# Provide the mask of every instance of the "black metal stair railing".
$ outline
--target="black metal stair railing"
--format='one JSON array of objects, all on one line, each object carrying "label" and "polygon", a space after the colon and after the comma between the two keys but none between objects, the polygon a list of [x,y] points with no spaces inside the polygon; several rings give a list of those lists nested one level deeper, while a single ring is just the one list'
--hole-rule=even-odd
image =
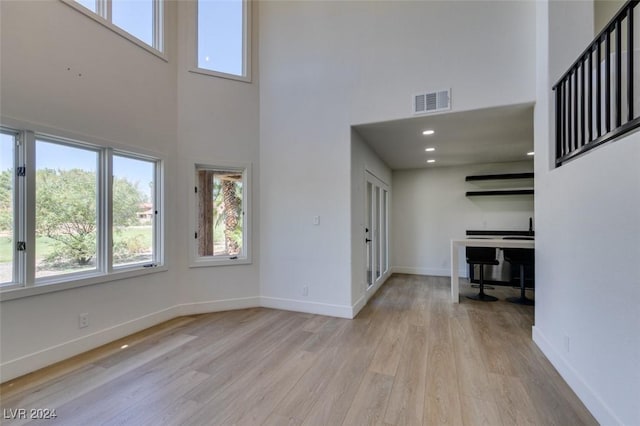
[{"label": "black metal stair railing", "polygon": [[634,21],[640,17],[634,15],[640,8],[635,9],[640,0],[629,0],[553,87],[555,95],[556,145],[556,166],[585,153],[591,149],[631,131],[640,126],[640,98],[637,91],[640,84],[640,50],[634,53],[634,45],[640,45],[640,31],[634,31]]}]

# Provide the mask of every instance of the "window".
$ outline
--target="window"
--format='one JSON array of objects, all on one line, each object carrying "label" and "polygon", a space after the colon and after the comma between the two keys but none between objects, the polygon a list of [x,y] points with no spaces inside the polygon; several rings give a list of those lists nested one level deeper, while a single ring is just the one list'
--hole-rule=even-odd
[{"label": "window", "polygon": [[209,74],[239,79],[248,81],[250,73],[249,68],[249,43],[250,39],[249,24],[249,9],[250,3],[246,0],[198,0],[197,5],[197,68],[205,71]]},{"label": "window", "polygon": [[155,167],[155,162],[119,155],[113,155],[113,190],[112,218],[113,254],[113,263],[115,267],[119,267],[139,263],[148,263],[154,261],[154,252],[155,218],[156,214],[154,197]]},{"label": "window", "polygon": [[192,262],[192,266],[208,266],[218,264],[250,263],[248,240],[249,219],[247,214],[249,202],[249,193],[247,185],[249,171],[248,167],[239,166],[231,167],[219,167],[200,165],[195,165],[195,201],[196,210],[194,214],[196,220],[194,236],[195,244],[195,257]]},{"label": "window", "polygon": [[110,29],[153,53],[163,53],[163,12],[164,0],[62,0],[67,4],[90,17]]},{"label": "window", "polygon": [[15,189],[14,178],[15,174],[14,163],[14,151],[16,143],[15,134],[1,132],[0,135],[0,285],[6,284],[14,282],[14,274],[15,256],[14,243],[15,239],[14,208],[15,201],[14,197]]},{"label": "window", "polygon": [[12,131],[3,129],[1,135],[0,186],[0,285],[3,291],[2,299],[20,297],[20,291],[30,294],[111,280],[116,276],[124,278],[144,273],[163,265],[161,206],[162,161],[157,158],[49,135],[40,135],[28,130]]},{"label": "window", "polygon": [[35,213],[35,256],[36,260],[35,277],[39,278],[83,271],[95,271],[97,267],[98,187],[97,181],[98,151],[41,140],[36,140]]}]

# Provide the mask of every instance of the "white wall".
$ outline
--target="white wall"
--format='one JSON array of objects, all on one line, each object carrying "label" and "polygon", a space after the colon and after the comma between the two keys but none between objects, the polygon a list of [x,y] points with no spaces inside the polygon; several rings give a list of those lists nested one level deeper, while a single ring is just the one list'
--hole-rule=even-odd
[{"label": "white wall", "polygon": [[[397,170],[393,172],[394,191],[392,206],[392,227],[393,231],[392,246],[392,266],[396,272],[443,276],[450,276],[450,241],[454,238],[463,238],[468,230],[527,230],[534,208],[534,197],[529,195],[477,197],[465,197],[466,191],[533,187],[533,180],[474,182],[465,182],[465,176],[472,175],[529,172],[533,171],[533,161],[501,163],[448,167],[438,167],[408,170]],[[460,276],[468,276],[463,256],[459,266]]]},{"label": "white wall", "polygon": [[[390,191],[390,202],[393,198],[392,173],[390,169],[364,141],[357,131],[352,129],[351,138],[351,272],[352,276],[351,281],[352,285],[351,292],[351,304],[354,308],[354,315],[366,302],[366,268],[365,245],[366,186],[365,175],[367,171],[371,173],[387,185]],[[389,213],[392,208],[389,204]],[[391,217],[388,222],[391,224]]]},{"label": "white wall", "polygon": [[[198,303],[202,312],[214,307],[226,305],[230,307],[246,304],[257,304],[259,292],[258,278],[259,246],[259,196],[260,192],[259,169],[259,109],[257,37],[257,19],[252,20],[256,25],[253,32],[252,82],[248,83],[190,72],[195,66],[195,49],[188,47],[195,46],[196,22],[196,2],[178,2],[178,45],[182,47],[178,52],[177,108],[178,114],[177,147],[179,169],[177,201],[180,213],[178,224],[179,233],[175,242],[177,247],[180,282],[180,303]],[[251,246],[252,264],[198,268],[189,268],[189,251],[194,249],[194,230],[190,224],[187,206],[195,201],[195,195],[191,186],[194,172],[193,167],[194,162],[205,164],[235,163],[252,165],[251,200]],[[255,15],[259,6],[256,1],[253,5]]]},{"label": "white wall", "polygon": [[[289,301],[291,306],[309,306],[315,304],[348,312],[352,302],[352,270],[351,233],[352,213],[350,179],[351,125],[409,117],[412,94],[425,90],[452,87],[453,109],[457,111],[534,101],[534,18],[535,4],[531,2],[303,2],[269,1],[260,4],[260,74],[261,244],[261,292],[263,296]],[[315,215],[321,216],[321,226],[311,225]],[[309,285],[309,297],[302,296],[302,285]]]},{"label": "white wall", "polygon": [[640,284],[637,265],[640,254],[638,239],[640,235],[640,137],[638,133],[607,144],[558,168],[553,168],[553,102],[550,87],[589,43],[593,35],[593,4],[589,2],[538,2],[538,100],[535,113],[536,189],[536,303],[534,340],[600,423],[608,425],[640,423],[638,400],[640,393],[640,372],[637,367],[640,357],[640,308]]},{"label": "white wall", "polygon": [[[166,170],[166,198],[167,241],[172,241],[178,232],[175,226],[175,175],[176,105],[175,66],[147,52],[64,4],[57,2],[1,2],[1,111],[3,120],[11,118],[33,129],[58,129],[79,138],[147,150],[168,158]],[[177,289],[175,282],[175,247],[168,243],[166,255],[170,271],[67,291],[2,302],[0,306],[2,379],[20,374],[87,349],[98,344],[167,318],[166,309],[176,304]],[[175,22],[169,21],[167,47],[170,57],[175,54]],[[89,312],[90,327],[79,330],[77,324],[79,312]],[[135,320],[140,320],[115,332],[112,328]]]},{"label": "white wall", "polygon": [[[194,19],[194,2],[167,2],[167,62],[147,52],[61,2],[0,2],[2,67],[1,102],[2,120],[23,124],[31,129],[57,132],[107,145],[116,144],[154,152],[166,158],[166,262],[170,271],[70,290],[8,301],[0,303],[2,381],[76,354],[178,315],[259,305],[258,266],[259,239],[258,234],[259,169],[258,158],[258,56],[254,49],[252,84],[189,73],[191,59],[187,54],[193,45]],[[213,164],[217,161],[251,163],[253,167],[253,263],[248,265],[190,269],[187,262],[193,233],[189,226],[188,205],[193,202],[190,178],[194,161]],[[90,326],[79,331],[77,317],[82,311],[90,314]]]}]

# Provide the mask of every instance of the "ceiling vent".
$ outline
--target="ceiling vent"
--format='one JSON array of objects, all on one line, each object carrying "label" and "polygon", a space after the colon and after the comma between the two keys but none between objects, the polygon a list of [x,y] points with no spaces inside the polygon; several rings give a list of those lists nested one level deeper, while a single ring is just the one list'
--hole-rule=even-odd
[{"label": "ceiling vent", "polygon": [[450,89],[414,95],[413,100],[413,110],[414,114],[422,114],[443,111],[451,109],[451,102]]}]

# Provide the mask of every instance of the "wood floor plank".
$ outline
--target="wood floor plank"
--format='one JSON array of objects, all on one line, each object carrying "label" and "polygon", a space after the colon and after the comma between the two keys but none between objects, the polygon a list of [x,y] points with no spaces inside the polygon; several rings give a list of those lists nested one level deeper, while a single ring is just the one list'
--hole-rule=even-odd
[{"label": "wood floor plank", "polygon": [[462,425],[459,383],[457,379],[458,375],[454,353],[454,348],[450,324],[452,307],[443,304],[434,298],[429,304],[429,328],[427,332],[427,368],[425,382],[425,395],[423,425]]},{"label": "wood floor plank", "polygon": [[343,423],[343,425],[384,425],[384,420],[385,409],[393,384],[393,377],[388,375],[368,371],[365,375]]},{"label": "wood floor plank", "polygon": [[424,413],[425,389],[427,366],[427,358],[428,350],[426,337],[427,331],[423,326],[410,325],[398,368],[395,376],[391,393],[384,417],[385,423],[397,425],[418,425],[422,423]]},{"label": "wood floor plank", "polygon": [[[534,308],[506,303],[504,297],[518,294],[518,290],[504,287],[490,290],[502,300],[488,304],[461,298],[460,305],[450,303],[449,278],[395,274],[387,282],[353,320],[258,308],[182,317],[122,339],[48,368],[0,385],[0,409],[56,408],[59,417],[46,423],[53,425],[342,425],[376,424],[381,425],[594,425],[598,424],[531,339]],[[2,419],[7,426],[25,424],[23,419]],[[462,282],[462,292],[478,292]]]}]

